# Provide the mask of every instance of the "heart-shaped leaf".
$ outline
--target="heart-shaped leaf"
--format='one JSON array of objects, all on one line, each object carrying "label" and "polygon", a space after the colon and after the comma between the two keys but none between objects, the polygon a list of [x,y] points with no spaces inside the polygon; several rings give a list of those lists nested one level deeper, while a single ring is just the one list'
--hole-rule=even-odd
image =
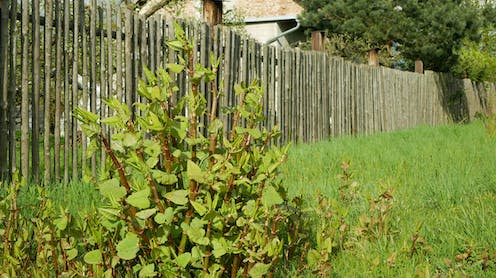
[{"label": "heart-shaped leaf", "polygon": [[118,243],[116,248],[117,250],[117,256],[122,259],[126,260],[130,260],[135,258],[137,253],[139,250],[139,239],[137,235],[133,233],[129,232],[130,233],[127,233],[125,238]]},{"label": "heart-shaped leaf", "polygon": [[97,249],[89,252],[84,255],[84,261],[88,264],[98,264],[102,263],[102,256],[101,251]]},{"label": "heart-shaped leaf", "polygon": [[187,197],[189,192],[186,190],[175,190],[165,194],[164,197],[171,201],[172,202],[178,205],[185,205],[188,203],[188,199]]},{"label": "heart-shaped leaf", "polygon": [[141,209],[145,209],[149,207],[150,203],[149,198],[150,192],[149,188],[146,188],[146,189],[136,192],[130,195],[126,200],[127,202],[133,206]]}]

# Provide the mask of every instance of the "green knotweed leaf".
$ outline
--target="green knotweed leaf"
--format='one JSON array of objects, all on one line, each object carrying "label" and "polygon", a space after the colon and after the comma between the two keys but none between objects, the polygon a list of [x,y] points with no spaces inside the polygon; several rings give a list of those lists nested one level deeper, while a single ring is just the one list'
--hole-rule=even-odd
[{"label": "green knotweed leaf", "polygon": [[150,192],[149,188],[146,188],[146,189],[136,192],[130,195],[126,200],[131,205],[140,209],[145,209],[149,207],[150,203],[149,198]]},{"label": "green knotweed leaf", "polygon": [[161,154],[161,148],[160,143],[153,140],[145,139],[143,142],[144,152],[149,155],[152,156],[157,156]]},{"label": "green knotweed leaf", "polygon": [[138,144],[138,139],[136,135],[131,133],[124,133],[122,142],[125,147],[127,147],[136,148],[137,142]]},{"label": "green knotweed leaf", "polygon": [[250,200],[245,204],[247,205],[243,206],[242,210],[245,215],[249,217],[255,217],[255,216],[257,212],[257,208],[255,200]]},{"label": "green knotweed leaf", "polygon": [[152,262],[152,264],[145,265],[140,271],[139,273],[139,277],[155,277],[157,274],[157,272],[155,272],[155,266]]},{"label": "green knotweed leaf", "polygon": [[157,209],[153,208],[149,209],[148,209],[140,211],[136,213],[136,217],[137,217],[141,219],[145,220],[151,216],[156,213]]},{"label": "green knotweed leaf", "polygon": [[190,193],[186,190],[175,190],[165,194],[164,197],[166,198],[175,204],[180,205],[186,205],[188,202],[188,193]]},{"label": "green knotweed leaf", "polygon": [[147,159],[146,159],[145,163],[149,168],[153,168],[158,163],[159,159],[158,157],[151,157]]},{"label": "green knotweed leaf", "polygon": [[228,252],[229,248],[229,246],[225,238],[219,237],[221,238],[213,238],[212,240],[212,244],[213,248],[212,253],[213,254],[215,258],[219,258],[226,254]]},{"label": "green knotweed leaf", "polygon": [[169,63],[167,65],[166,63],[166,68],[170,71],[177,74],[183,71],[185,67],[184,65]]},{"label": "green knotweed leaf", "polygon": [[181,268],[183,269],[190,263],[191,259],[191,253],[190,255],[189,251],[178,256],[175,260],[176,264]]},{"label": "green knotweed leaf", "polygon": [[64,231],[66,229],[68,222],[68,220],[66,216],[64,214],[62,217],[58,218],[53,221],[55,225],[59,231]]},{"label": "green knotweed leaf", "polygon": [[242,86],[241,84],[235,84],[234,87],[234,91],[236,95],[239,95],[245,92],[246,91]]},{"label": "green knotweed leaf", "polygon": [[77,248],[73,248],[66,251],[67,257],[67,259],[68,261],[72,260],[77,257],[78,253],[78,252]]},{"label": "green knotweed leaf", "polygon": [[198,182],[201,183],[204,181],[204,174],[199,166],[192,161],[188,159],[187,164],[187,173],[189,178]]},{"label": "green knotweed leaf", "polygon": [[99,211],[101,215],[110,220],[114,220],[120,216],[120,211],[119,209],[105,208],[98,208],[98,212]]},{"label": "green knotweed leaf", "polygon": [[74,107],[73,113],[72,113],[75,118],[81,122],[87,124],[98,124],[100,117],[96,114],[81,108],[77,107],[75,109]]},{"label": "green knotweed leaf", "polygon": [[102,262],[102,256],[101,251],[97,249],[89,252],[84,255],[84,261],[88,264],[101,264]]},{"label": "green knotweed leaf", "polygon": [[128,232],[123,240],[122,240],[118,243],[116,248],[118,257],[125,260],[130,260],[135,258],[137,253],[139,250],[139,239],[137,235],[133,233],[129,232]]},{"label": "green knotweed leaf", "polygon": [[119,181],[116,177],[112,179],[106,180],[101,183],[100,182],[99,188],[102,195],[110,199],[113,199],[118,201],[122,199],[126,194],[126,192],[125,188],[120,186]]},{"label": "green knotweed leaf", "polygon": [[208,211],[207,208],[200,203],[195,201],[190,201],[191,204],[197,213],[201,216],[202,216]]},{"label": "green knotweed leaf", "polygon": [[164,213],[157,213],[154,218],[155,222],[158,224],[165,224],[163,223],[170,224],[172,221],[174,216],[174,212],[172,207],[167,207],[169,208],[165,209]]},{"label": "green knotweed leaf", "polygon": [[267,274],[269,270],[271,265],[269,264],[260,263],[256,263],[250,270],[249,273],[250,277],[256,278],[260,278]]},{"label": "green knotweed leaf", "polygon": [[177,176],[173,174],[169,174],[160,170],[152,170],[152,175],[155,180],[161,184],[166,185],[170,185],[174,184],[178,182]]},{"label": "green knotweed leaf", "polygon": [[171,48],[176,51],[181,51],[183,48],[183,43],[181,41],[175,40],[173,41],[171,41],[167,42],[167,45]]},{"label": "green knotweed leaf", "polygon": [[307,255],[307,262],[309,266],[311,269],[317,267],[321,256],[319,252],[314,249],[310,249]]},{"label": "green knotweed leaf", "polygon": [[263,204],[265,208],[269,208],[275,205],[283,204],[283,200],[279,194],[275,189],[273,186],[266,186],[263,191],[262,196],[262,204]]},{"label": "green knotweed leaf", "polygon": [[126,127],[125,121],[124,123],[121,118],[122,117],[116,116],[113,116],[106,118],[100,121],[103,123],[113,127],[121,129]]},{"label": "green knotweed leaf", "polygon": [[147,80],[149,84],[155,84],[157,81],[157,79],[155,75],[148,67],[144,66],[143,69],[145,74],[146,80]]},{"label": "green knotweed leaf", "polygon": [[148,89],[150,96],[152,100],[160,100],[161,98],[161,91],[159,87],[158,86],[154,86],[152,87],[148,87]]},{"label": "green knotweed leaf", "polygon": [[190,240],[195,243],[202,245],[207,245],[209,244],[209,240],[206,236],[205,238],[205,234],[204,225],[208,222],[195,217],[191,222],[191,224],[189,225],[185,224],[187,223],[182,223],[181,226],[186,232]]},{"label": "green knotweed leaf", "polygon": [[210,123],[208,128],[208,132],[211,134],[216,134],[221,128],[222,130],[223,125],[222,121],[218,119],[216,119]]}]

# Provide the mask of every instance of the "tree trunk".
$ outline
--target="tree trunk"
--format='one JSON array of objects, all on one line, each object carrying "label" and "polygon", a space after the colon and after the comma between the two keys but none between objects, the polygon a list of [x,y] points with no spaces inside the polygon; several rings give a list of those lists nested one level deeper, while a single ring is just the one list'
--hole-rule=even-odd
[{"label": "tree trunk", "polygon": [[139,15],[146,17],[148,17],[152,15],[158,10],[166,5],[171,0],[150,0],[142,7],[141,8],[139,12]]}]

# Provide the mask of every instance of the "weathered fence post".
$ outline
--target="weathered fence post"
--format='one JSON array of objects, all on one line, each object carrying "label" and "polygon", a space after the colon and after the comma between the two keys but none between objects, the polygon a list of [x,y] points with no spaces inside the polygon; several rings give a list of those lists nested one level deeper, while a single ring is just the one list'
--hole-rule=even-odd
[{"label": "weathered fence post", "polygon": [[368,65],[371,66],[379,66],[379,62],[378,49],[372,49],[368,51]]},{"label": "weathered fence post", "polygon": [[[8,57],[7,59],[9,35],[8,30],[9,29],[8,22],[8,14],[9,16],[8,4],[6,0],[1,0],[0,3],[0,134],[7,134],[7,120],[8,98],[8,85]],[[8,140],[0,140],[0,179],[6,176],[8,169],[7,153],[8,145]]]},{"label": "weathered fence post", "polygon": [[222,19],[223,7],[222,1],[216,0],[204,0],[203,3],[203,18],[206,23],[210,25],[215,25],[220,24],[222,23]]},{"label": "weathered fence post", "polygon": [[423,61],[419,59],[415,60],[415,72],[418,73],[419,73],[423,74],[424,72],[423,65]]},{"label": "weathered fence post", "polygon": [[313,31],[311,36],[311,40],[312,50],[317,51],[325,51],[325,33],[321,31]]}]

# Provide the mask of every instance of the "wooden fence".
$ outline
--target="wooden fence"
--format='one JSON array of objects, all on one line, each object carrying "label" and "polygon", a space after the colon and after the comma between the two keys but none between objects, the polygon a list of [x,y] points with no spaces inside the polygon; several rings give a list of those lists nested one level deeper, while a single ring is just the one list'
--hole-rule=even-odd
[{"label": "wooden fence", "polygon": [[[75,106],[83,106],[105,117],[108,112],[102,105],[102,100],[114,95],[130,105],[140,99],[136,93],[137,81],[143,77],[143,65],[155,69],[175,60],[175,56],[165,43],[175,37],[171,20],[162,16],[156,16],[145,20],[128,10],[109,5],[98,6],[96,0],[44,0],[1,0],[0,5],[0,135],[0,172],[5,178],[17,169],[34,181],[66,181],[79,179],[84,171],[95,174],[105,157],[104,151],[97,157],[85,157],[86,138],[78,132],[78,124],[69,114]],[[196,45],[195,60],[207,66],[210,52],[223,59],[218,78],[223,80],[225,95],[221,102],[222,106],[233,105],[236,99],[231,89],[235,83],[261,79],[265,93],[264,105],[267,127],[279,126],[282,131],[281,142],[310,142],[334,136],[390,131],[425,124],[434,125],[470,119],[478,112],[491,112],[496,88],[494,84],[476,84],[468,80],[458,80],[448,75],[429,72],[422,74],[403,72],[387,68],[353,64],[321,53],[270,47],[245,38],[226,27],[212,27],[198,23],[183,23],[186,32]],[[184,95],[185,76],[177,76],[178,82]],[[230,124],[231,119],[224,117],[225,125]],[[202,92],[207,93],[208,89],[203,85]]]}]

